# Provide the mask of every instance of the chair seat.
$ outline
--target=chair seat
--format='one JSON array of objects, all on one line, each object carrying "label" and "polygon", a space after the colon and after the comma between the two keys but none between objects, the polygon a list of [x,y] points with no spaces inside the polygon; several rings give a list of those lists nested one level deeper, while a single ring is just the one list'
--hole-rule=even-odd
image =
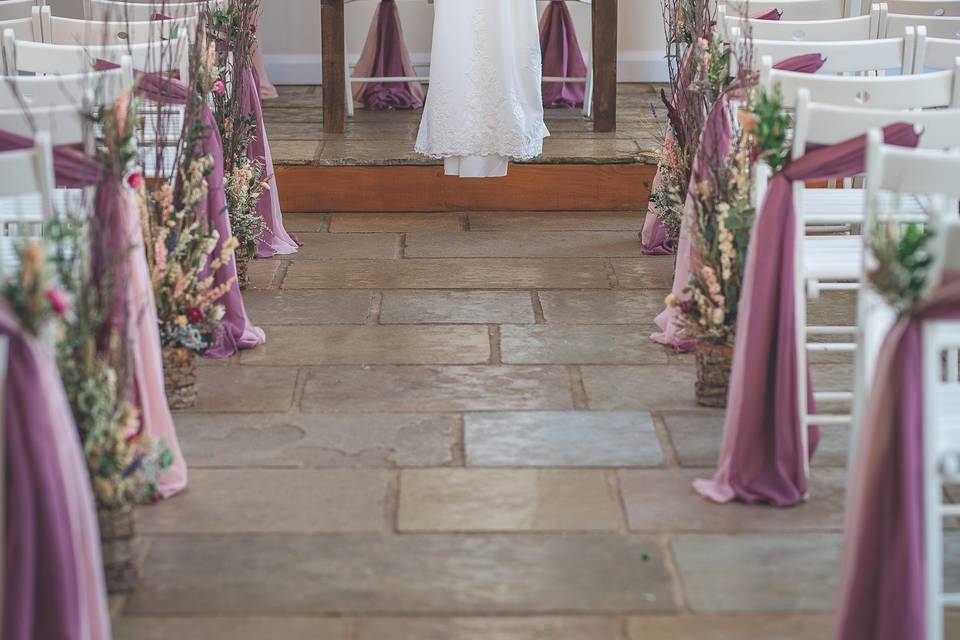
[{"label": "chair seat", "polygon": [[[860,188],[836,189],[822,188],[818,189],[804,189],[801,214],[806,224],[860,224],[864,221],[865,199],[865,190]],[[902,214],[922,216],[926,215],[922,204],[915,196],[906,196],[899,209]],[[880,209],[890,210],[895,208],[896,195],[888,192],[880,192]]]},{"label": "chair seat", "polygon": [[830,281],[858,281],[862,270],[863,238],[857,235],[836,235],[834,236],[808,236],[804,238],[803,246],[804,256],[804,279],[812,279]]}]

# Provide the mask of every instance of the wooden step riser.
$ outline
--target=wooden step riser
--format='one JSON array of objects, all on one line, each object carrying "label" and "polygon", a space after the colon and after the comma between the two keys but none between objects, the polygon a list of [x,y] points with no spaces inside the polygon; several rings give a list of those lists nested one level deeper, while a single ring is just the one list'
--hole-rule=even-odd
[{"label": "wooden step riser", "polygon": [[588,211],[637,210],[646,208],[650,189],[656,169],[653,165],[637,164],[564,164],[560,165],[530,164],[513,164],[506,178],[478,180],[444,176],[441,166],[354,166],[334,167],[312,166],[285,166],[277,168],[276,173],[282,209],[287,212],[426,212],[495,210]]}]

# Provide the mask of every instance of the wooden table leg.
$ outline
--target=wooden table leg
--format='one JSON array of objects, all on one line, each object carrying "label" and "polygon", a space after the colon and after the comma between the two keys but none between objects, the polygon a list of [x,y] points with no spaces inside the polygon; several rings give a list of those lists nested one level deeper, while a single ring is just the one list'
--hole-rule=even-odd
[{"label": "wooden table leg", "polygon": [[345,129],[346,113],[345,72],[344,0],[321,0],[322,58],[323,98],[323,130],[327,133],[343,133]]},{"label": "wooden table leg", "polygon": [[594,75],[594,130],[598,132],[611,132],[616,130],[617,118],[617,63],[618,41],[618,0],[593,0],[593,53]]}]

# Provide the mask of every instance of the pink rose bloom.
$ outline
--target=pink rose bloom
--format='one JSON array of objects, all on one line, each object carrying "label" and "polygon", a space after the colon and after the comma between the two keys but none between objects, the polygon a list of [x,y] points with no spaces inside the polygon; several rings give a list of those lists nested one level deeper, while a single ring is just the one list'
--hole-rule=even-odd
[{"label": "pink rose bloom", "polygon": [[54,288],[51,288],[46,291],[46,297],[50,304],[53,311],[59,316],[64,316],[69,308],[69,303],[64,293],[58,289]]},{"label": "pink rose bloom", "polygon": [[138,172],[132,172],[127,178],[127,183],[132,189],[137,190],[141,187],[143,181],[142,174]]},{"label": "pink rose bloom", "polygon": [[222,80],[217,79],[213,86],[213,92],[218,95],[221,95],[225,93],[226,89],[225,85]]}]

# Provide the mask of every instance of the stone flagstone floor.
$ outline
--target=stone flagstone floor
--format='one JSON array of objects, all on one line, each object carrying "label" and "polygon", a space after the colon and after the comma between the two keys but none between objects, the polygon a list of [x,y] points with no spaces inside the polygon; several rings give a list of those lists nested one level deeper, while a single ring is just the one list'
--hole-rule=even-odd
[{"label": "stone flagstone floor", "polygon": [[[258,260],[252,267],[254,286],[245,296],[251,315],[268,333],[268,345],[227,362],[205,362],[200,373],[200,404],[175,416],[192,475],[187,493],[138,513],[146,551],[144,579],[134,595],[114,601],[118,639],[240,640],[269,639],[354,640],[821,640],[828,638],[842,522],[845,434],[829,431],[816,464],[812,502],[792,510],[709,505],[693,495],[689,482],[710,473],[719,447],[722,415],[693,404],[694,362],[651,344],[647,338],[670,281],[672,259],[639,256],[640,214],[472,213],[424,215],[291,215],[286,223],[306,244],[293,259]],[[849,374],[848,365],[824,361],[817,375]]]}]

